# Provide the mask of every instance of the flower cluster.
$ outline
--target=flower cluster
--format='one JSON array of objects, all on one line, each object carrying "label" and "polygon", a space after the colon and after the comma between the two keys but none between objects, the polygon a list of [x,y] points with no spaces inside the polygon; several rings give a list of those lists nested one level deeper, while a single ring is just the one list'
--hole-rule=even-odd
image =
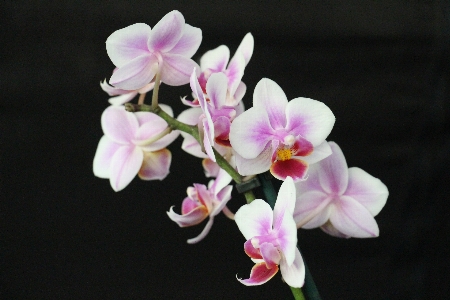
[{"label": "flower cluster", "polygon": [[[253,54],[254,38],[250,33],[246,34],[232,58],[228,46],[222,45],[208,51],[200,57],[198,65],[192,58],[202,41],[202,31],[186,23],[181,12],[173,11],[165,15],[152,29],[148,24],[138,23],[116,31],[106,39],[106,50],[115,68],[109,80],[100,83],[102,89],[108,93],[110,106],[102,113],[101,124],[104,134],[98,145],[93,164],[94,175],[108,179],[114,191],[123,190],[137,174],[143,180],[162,180],[168,175],[171,161],[171,152],[166,148],[181,134],[183,139],[182,149],[193,156],[201,158],[206,176],[211,178],[208,186],[197,182],[187,189],[187,196],[182,202],[180,215],[171,206],[167,213],[170,219],[182,227],[197,225],[208,219],[203,231],[195,238],[189,239],[187,243],[197,243],[207,236],[217,215],[222,212],[235,222],[247,241],[243,244],[245,252],[256,263],[248,279],[238,281],[246,285],[258,285],[266,282],[280,270],[283,278],[291,287],[300,288],[305,280],[305,266],[297,246],[297,228],[321,228],[324,232],[337,237],[377,237],[380,231],[374,218],[387,202],[388,190],[381,181],[358,168],[348,168],[344,155],[337,144],[326,140],[334,125],[335,118],[330,108],[320,101],[299,97],[289,101],[280,86],[269,78],[263,78],[257,83],[253,93],[253,106],[245,110],[242,100],[248,87],[242,82],[245,69]],[[254,199],[252,192],[246,192],[247,203],[234,214],[226,206],[231,197],[233,179],[238,183],[266,171],[283,181],[273,210],[263,199]],[[158,88],[163,83],[172,87],[189,83],[192,101],[184,97],[180,100],[188,108],[175,118],[169,105],[158,103]],[[144,104],[144,95],[153,89],[152,106]],[[127,103],[140,93],[138,104]]]}]

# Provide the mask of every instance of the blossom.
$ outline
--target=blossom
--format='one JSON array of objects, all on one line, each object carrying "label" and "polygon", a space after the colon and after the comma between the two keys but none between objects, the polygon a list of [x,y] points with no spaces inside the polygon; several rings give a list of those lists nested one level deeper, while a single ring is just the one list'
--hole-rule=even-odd
[{"label": "blossom", "polygon": [[203,146],[199,144],[195,138],[186,133],[181,133],[184,139],[181,148],[190,154],[201,158],[205,158],[209,157],[215,163],[215,158],[212,147],[214,146],[218,153],[227,156],[228,162],[231,157],[229,138],[230,125],[235,117],[244,111],[243,105],[229,106],[226,104],[227,84],[226,76],[222,73],[217,73],[213,74],[207,84],[207,94],[204,94],[196,77],[194,70],[191,76],[190,85],[197,103],[201,107],[194,107],[184,110],[176,119],[190,125],[197,125],[203,142]]},{"label": "blossom", "polygon": [[279,264],[283,279],[291,286],[299,288],[303,286],[305,275],[305,269],[302,257],[297,247],[297,229],[293,218],[293,214],[295,203],[295,186],[291,177],[287,177],[280,188],[273,212],[268,203],[260,199],[256,199],[249,204],[243,206],[235,213],[235,220],[240,230],[247,240],[244,245],[244,249],[247,255],[256,263],[251,272],[250,278],[239,281],[246,285],[259,285],[265,283],[277,273]]},{"label": "blossom", "polygon": [[201,184],[194,184],[194,187],[189,187],[187,190],[188,197],[183,200],[182,207],[182,214],[180,215],[174,212],[172,206],[167,213],[170,219],[177,223],[181,227],[186,227],[199,224],[209,216],[209,220],[201,233],[196,237],[188,240],[187,242],[191,244],[196,243],[204,239],[209,232],[214,222],[214,217],[222,211],[229,217],[233,218],[232,214],[226,206],[227,202],[231,199],[232,186],[228,185],[232,179],[230,175],[221,168],[215,180],[211,180],[208,187]]},{"label": "blossom", "polygon": [[197,50],[202,40],[202,33],[200,29],[186,24],[183,15],[177,11],[172,11],[164,16],[153,28],[143,23],[138,23],[116,31],[107,38],[106,45],[106,50],[112,62],[118,69],[113,74],[109,83],[117,88],[128,90],[138,90],[151,82],[157,72],[161,72],[161,81],[169,85],[176,86],[186,84],[192,71],[197,65],[191,58]]},{"label": "blossom", "polygon": [[330,133],[335,121],[335,117],[329,108],[321,102],[306,98],[296,98],[288,102],[283,90],[272,80],[265,78],[256,85],[253,97],[253,107],[236,117],[231,125],[229,137],[230,142],[235,152],[237,169],[241,175],[250,175],[264,172],[270,169],[271,173],[277,178],[283,180],[289,175],[296,181],[306,179],[307,171],[310,165],[330,155],[331,151],[325,139]]},{"label": "blossom", "polygon": [[225,104],[227,89],[227,81],[226,76],[222,73],[216,73],[211,76],[206,86],[206,90],[209,102],[204,96],[194,70],[191,76],[190,83],[192,91],[198,99],[203,113],[199,118],[200,119],[198,123],[200,133],[204,136],[203,144],[208,157],[213,161],[215,161],[215,156],[212,148],[216,142],[224,146],[229,146],[228,136],[232,119],[235,117],[236,113],[235,109]]},{"label": "blossom", "polygon": [[[164,148],[173,141],[178,135],[178,131],[169,132],[170,130],[166,122],[161,118],[153,113],[143,112],[132,113],[125,111],[124,106],[110,106],[102,113],[101,122],[104,136],[100,139],[93,162],[93,171],[96,176],[102,178],[109,178],[113,190],[119,191],[126,187],[137,174],[144,180],[161,180],[165,178],[169,172],[169,168],[171,161],[171,152]],[[169,106],[160,105],[168,114],[172,115],[172,111]]]},{"label": "blossom", "polygon": [[375,237],[379,236],[379,228],[374,218],[385,205],[389,193],[387,187],[378,179],[357,167],[348,168],[345,158],[339,146],[333,142],[329,142],[333,154],[311,167],[308,180],[296,183],[297,193],[297,198],[294,216],[297,226],[307,229],[319,227],[328,234],[339,237],[355,237],[360,238]]},{"label": "blossom", "polygon": [[100,83],[101,88],[110,96],[114,96],[109,99],[109,103],[112,105],[121,105],[133,99],[138,93],[141,94],[147,93],[148,91],[152,90],[154,86],[154,82],[152,82],[137,90],[124,90],[113,87],[106,83],[106,79],[104,81]]},{"label": "blossom", "polygon": [[206,84],[212,74],[221,72],[226,75],[229,94],[227,96],[227,105],[236,105],[243,97],[246,91],[246,85],[241,81],[246,66],[250,60],[254,49],[254,39],[251,33],[247,33],[229,63],[230,52],[228,46],[222,45],[212,50],[206,52],[200,59],[200,65],[201,73],[198,78],[202,88],[206,93]]}]

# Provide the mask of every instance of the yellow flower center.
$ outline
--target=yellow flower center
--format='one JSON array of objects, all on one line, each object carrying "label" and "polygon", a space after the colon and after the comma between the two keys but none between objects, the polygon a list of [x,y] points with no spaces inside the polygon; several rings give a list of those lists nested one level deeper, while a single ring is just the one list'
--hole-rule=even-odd
[{"label": "yellow flower center", "polygon": [[282,149],[277,149],[277,160],[285,161],[291,159],[292,153],[291,149],[281,148]]}]

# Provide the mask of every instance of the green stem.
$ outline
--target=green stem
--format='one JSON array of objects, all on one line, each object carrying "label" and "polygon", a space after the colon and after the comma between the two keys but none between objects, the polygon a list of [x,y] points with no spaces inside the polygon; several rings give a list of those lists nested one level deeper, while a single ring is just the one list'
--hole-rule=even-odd
[{"label": "green stem", "polygon": [[304,295],[303,294],[302,290],[299,288],[295,288],[290,286],[290,288],[294,297],[295,300],[304,300],[306,299]]},{"label": "green stem", "polygon": [[255,196],[252,190],[245,192],[244,195],[246,199],[247,203],[248,204],[252,202],[254,199],[255,201]]},{"label": "green stem", "polygon": [[155,108],[149,105],[144,104],[140,105],[129,103],[125,103],[125,109],[130,112],[144,111],[145,112],[151,112],[159,116],[167,122],[169,126],[172,130],[179,130],[187,133],[193,136],[197,140],[199,140],[198,130],[196,126],[189,125],[179,121],[171,116],[165,112],[158,106]]}]

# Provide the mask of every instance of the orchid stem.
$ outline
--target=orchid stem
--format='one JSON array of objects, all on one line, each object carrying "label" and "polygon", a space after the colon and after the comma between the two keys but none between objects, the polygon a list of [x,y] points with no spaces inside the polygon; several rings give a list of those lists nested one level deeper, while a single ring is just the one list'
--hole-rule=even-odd
[{"label": "orchid stem", "polygon": [[246,199],[247,203],[248,204],[252,202],[254,199],[255,201],[255,196],[252,190],[245,192],[244,195]]},{"label": "orchid stem", "polygon": [[240,183],[242,182],[242,178],[240,174],[230,165],[226,159],[213,148],[214,154],[216,159],[216,163],[230,175],[236,183]]},{"label": "orchid stem", "polygon": [[[152,99],[152,108],[155,109],[159,106],[158,103],[158,96],[160,83],[161,73],[159,70],[156,74],[155,83],[153,90]],[[140,103],[138,104],[142,104],[144,103]]]},{"label": "orchid stem", "polygon": [[140,105],[144,104],[144,100],[146,96],[146,93],[142,93],[144,94],[140,94],[138,101],[138,105]]},{"label": "orchid stem", "polygon": [[306,299],[304,295],[303,294],[302,290],[299,288],[295,288],[291,286],[290,287],[291,290],[295,300],[304,300]]},{"label": "orchid stem", "polygon": [[172,130],[179,130],[187,133],[191,135],[198,140],[198,130],[196,126],[188,125],[179,121],[171,116],[165,112],[158,106],[155,108],[149,105],[141,104],[143,105],[138,105],[130,103],[125,103],[125,109],[130,112],[139,112],[137,111],[151,112],[159,116],[167,122],[169,126]]}]

